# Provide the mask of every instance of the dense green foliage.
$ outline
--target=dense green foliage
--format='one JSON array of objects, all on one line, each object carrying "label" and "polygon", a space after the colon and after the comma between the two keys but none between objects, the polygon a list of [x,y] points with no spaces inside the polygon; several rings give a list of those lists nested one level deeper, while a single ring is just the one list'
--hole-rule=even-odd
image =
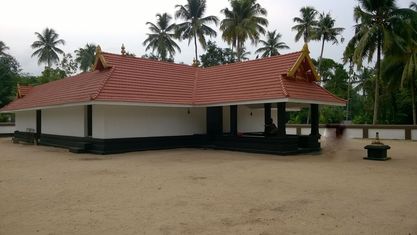
[{"label": "dense green foliage", "polygon": [[381,1],[365,0],[359,0],[360,5],[354,9],[354,17],[357,24],[355,26],[355,34],[348,44],[344,54],[345,60],[350,60],[359,66],[362,66],[363,59],[367,59],[370,63],[376,54],[376,76],[374,82],[375,87],[374,92],[373,124],[377,124],[380,115],[379,111],[381,94],[382,94],[380,85],[382,77],[381,62],[384,52],[398,42],[398,37],[402,36],[393,34],[394,30],[406,26],[406,19],[410,13],[411,9],[398,9],[395,0],[385,0]]},{"label": "dense green foliage", "polygon": [[[403,27],[396,27],[391,31],[393,39],[395,38],[396,43],[392,43],[385,51],[385,57],[382,63],[382,74],[385,82],[387,82],[390,90],[406,89],[410,92],[411,98],[413,117],[413,124],[417,125],[416,102],[416,97],[417,67],[417,41],[415,40],[417,37],[417,12],[409,17],[400,19],[404,22]],[[411,4],[411,8],[415,5]]]},{"label": "dense green foliage", "polygon": [[0,55],[0,107],[2,107],[14,99],[16,92],[16,85],[18,78],[20,70],[20,66],[19,64],[12,56],[2,54],[4,55]]},{"label": "dense green foliage", "polygon": [[217,46],[215,42],[208,41],[206,53],[201,55],[200,58],[201,63],[202,67],[209,67],[217,65],[227,64],[235,62],[234,56],[232,51],[228,48],[223,49]]}]

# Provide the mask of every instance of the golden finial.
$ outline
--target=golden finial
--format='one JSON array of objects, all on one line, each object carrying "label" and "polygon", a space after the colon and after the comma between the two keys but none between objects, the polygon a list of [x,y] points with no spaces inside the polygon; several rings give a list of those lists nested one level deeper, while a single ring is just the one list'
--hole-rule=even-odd
[{"label": "golden finial", "polygon": [[121,49],[121,53],[123,56],[126,55],[125,47],[124,44],[122,44]]},{"label": "golden finial", "polygon": [[101,47],[98,45],[97,44],[96,51],[96,56],[101,54],[102,50],[101,52]]},{"label": "golden finial", "polygon": [[306,53],[307,54],[311,53],[310,52],[308,46],[308,45],[309,44],[305,43],[302,49],[302,51]]}]

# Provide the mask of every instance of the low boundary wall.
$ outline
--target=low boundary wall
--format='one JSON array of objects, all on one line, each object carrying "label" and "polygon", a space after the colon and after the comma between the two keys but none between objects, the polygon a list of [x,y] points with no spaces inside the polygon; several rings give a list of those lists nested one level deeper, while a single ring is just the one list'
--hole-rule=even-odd
[{"label": "low boundary wall", "polygon": [[14,131],[16,130],[15,123],[0,123],[0,137],[4,136],[8,137],[9,136],[13,136]]},{"label": "low boundary wall", "polygon": [[[326,137],[335,136],[336,132],[336,128],[343,128],[343,136],[347,138],[356,138],[360,139],[375,138],[378,131],[380,139],[395,140],[412,140],[417,141],[417,125],[370,125],[352,124],[348,125],[328,124],[320,124],[320,134]],[[306,124],[287,124],[287,133],[290,134],[297,133],[295,134],[308,135],[310,132],[310,125]]]},{"label": "low boundary wall", "polygon": [[[350,125],[339,125],[344,127],[344,136],[347,138],[356,138],[360,139],[375,138],[377,131],[379,134],[380,139],[399,140],[412,140],[417,141],[417,126],[413,125],[359,125],[354,124]],[[287,134],[296,135],[310,135],[310,125],[306,124],[287,124]],[[0,136],[13,136],[15,129],[15,123],[0,123]],[[336,131],[336,124],[324,125],[326,124],[320,124],[320,134],[325,137],[330,136],[334,136]]]}]

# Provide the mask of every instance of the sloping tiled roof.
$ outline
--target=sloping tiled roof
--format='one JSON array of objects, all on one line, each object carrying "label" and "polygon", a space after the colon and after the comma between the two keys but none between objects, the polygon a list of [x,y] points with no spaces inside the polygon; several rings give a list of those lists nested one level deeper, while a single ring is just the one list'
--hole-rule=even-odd
[{"label": "sloping tiled roof", "polygon": [[27,95],[10,103],[1,110],[4,111],[9,111],[34,108],[35,107],[45,107],[50,106],[84,102],[88,102],[92,100],[94,96],[98,94],[99,90],[103,85],[105,80],[111,74],[112,70],[111,69],[106,71],[97,71],[79,74],[79,75],[51,82],[41,85],[33,87]]},{"label": "sloping tiled roof", "polygon": [[107,63],[114,66],[114,71],[101,90],[100,94],[97,96],[96,100],[105,101],[150,103],[177,104],[188,105],[193,103],[192,92],[193,94],[195,76],[197,68],[191,66],[164,62],[128,56],[124,56],[106,53],[102,53]]},{"label": "sloping tiled roof", "polygon": [[27,95],[32,88],[32,86],[28,85],[29,86],[23,85],[18,84],[17,87],[17,98],[22,98]]},{"label": "sloping tiled roof", "polygon": [[262,100],[288,98],[282,82],[281,74],[286,74],[293,65],[301,53],[297,52],[280,56],[276,56],[268,58],[249,61],[200,69],[197,83],[195,101],[198,104],[229,103],[256,100]]},{"label": "sloping tiled roof", "polygon": [[305,57],[304,51],[267,58],[207,68],[198,68],[187,65],[176,64],[108,53],[101,53],[98,60],[103,60],[102,64],[96,65],[96,70],[31,88],[26,96],[15,100],[0,111],[10,111],[43,107],[99,101],[104,102],[114,102],[167,105],[201,105],[199,106],[255,102],[260,101],[286,99],[290,102],[300,101],[314,103],[323,103],[337,105],[344,105],[346,101],[333,95],[308,78],[304,79],[288,77],[289,71]]}]

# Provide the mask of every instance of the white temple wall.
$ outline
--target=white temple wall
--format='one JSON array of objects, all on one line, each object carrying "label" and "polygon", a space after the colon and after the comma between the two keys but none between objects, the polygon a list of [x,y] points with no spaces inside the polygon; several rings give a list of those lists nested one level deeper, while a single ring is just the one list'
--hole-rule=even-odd
[{"label": "white temple wall", "polygon": [[181,136],[206,133],[206,108],[189,108],[167,107],[150,107],[103,105],[93,105],[93,138],[123,138],[146,137],[171,136]]},{"label": "white temple wall", "polygon": [[85,137],[85,106],[75,106],[71,107],[55,108],[46,109],[42,110],[42,134],[48,134],[68,136],[81,137]]},{"label": "white temple wall", "polygon": [[29,131],[34,132],[36,131],[36,111],[34,110],[30,110],[32,111],[19,111],[15,113],[15,128],[16,130],[21,132],[25,132]]}]

